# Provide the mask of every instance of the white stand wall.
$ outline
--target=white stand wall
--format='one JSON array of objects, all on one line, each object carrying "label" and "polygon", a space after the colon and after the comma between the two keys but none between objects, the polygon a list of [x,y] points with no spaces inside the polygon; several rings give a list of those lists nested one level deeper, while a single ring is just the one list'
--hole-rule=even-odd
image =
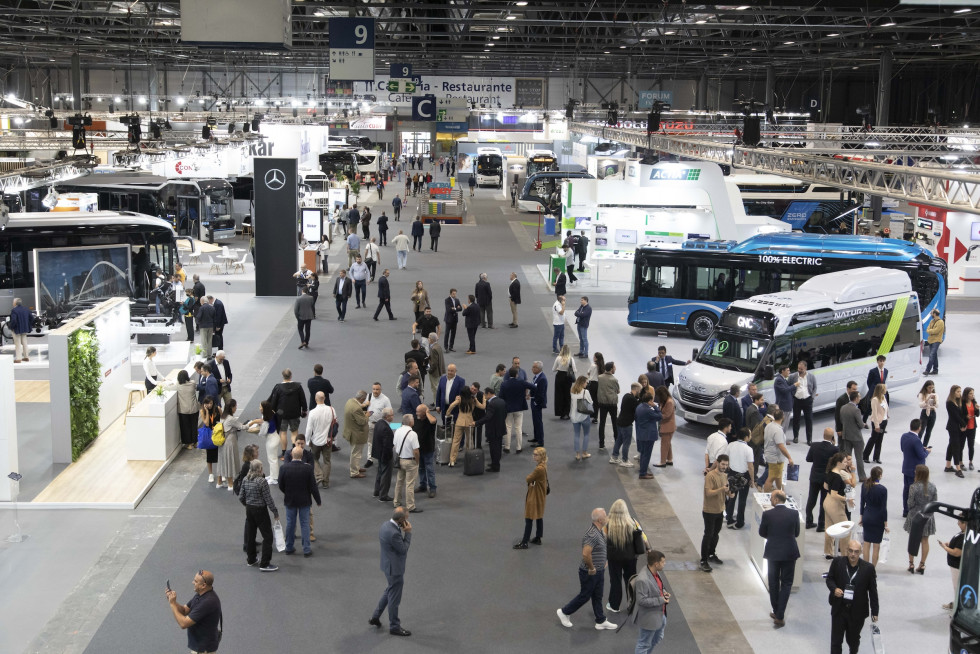
[{"label": "white stand wall", "polygon": [[13,360],[12,356],[0,356],[0,416],[4,416],[0,423],[0,501],[11,501],[16,483],[6,478],[10,472],[18,472],[19,467],[17,433],[16,407]]}]

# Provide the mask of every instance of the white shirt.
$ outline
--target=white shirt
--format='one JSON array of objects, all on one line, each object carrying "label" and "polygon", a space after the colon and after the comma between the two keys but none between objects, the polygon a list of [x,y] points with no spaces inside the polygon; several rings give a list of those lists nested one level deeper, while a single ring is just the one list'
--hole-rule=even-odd
[{"label": "white shirt", "polygon": [[716,431],[708,437],[705,451],[708,456],[709,465],[716,462],[718,455],[724,453],[725,449],[728,444],[726,435],[720,431]]},{"label": "white shirt", "polygon": [[553,326],[563,325],[565,321],[564,315],[562,312],[562,306],[561,302],[556,300],[552,307],[553,315]]},{"label": "white shirt", "polygon": [[445,398],[444,398],[446,405],[451,404],[451,395],[452,385],[455,377],[451,378],[446,375],[445,394]]},{"label": "white shirt", "polygon": [[329,430],[332,423],[336,417],[336,413],[332,407],[325,404],[318,404],[316,407],[309,411],[307,419],[307,438],[310,444],[320,447],[326,445],[329,435]]},{"label": "white shirt", "polygon": [[414,459],[414,449],[419,449],[418,435],[411,427],[404,425],[397,429],[394,435],[394,443],[393,448],[394,456],[401,459]]},{"label": "white shirt", "polygon": [[799,399],[807,399],[810,395],[808,388],[808,381],[807,376],[801,375],[798,377],[799,385],[796,389],[795,393],[795,397]]},{"label": "white shirt", "polygon": [[393,408],[388,397],[382,393],[377,397],[374,397],[373,393],[369,395],[368,411],[372,413],[368,419],[369,425],[372,430],[375,424],[382,419],[382,413],[385,408]]},{"label": "white shirt", "polygon": [[159,384],[158,378],[160,377],[159,373],[152,358],[146,357],[144,360],[143,365],[146,378],[149,381],[155,386]]},{"label": "white shirt", "polygon": [[744,441],[736,441],[727,445],[724,453],[729,456],[729,468],[735,472],[742,473],[748,472],[748,463],[754,463],[754,453],[751,447]]},{"label": "white shirt", "polygon": [[174,282],[173,286],[175,293],[175,300],[178,304],[182,303],[185,298],[185,291],[183,286],[178,277]]},{"label": "white shirt", "polygon": [[378,245],[374,243],[368,243],[365,247],[364,256],[364,260],[370,259],[376,262],[380,261],[380,250]]}]

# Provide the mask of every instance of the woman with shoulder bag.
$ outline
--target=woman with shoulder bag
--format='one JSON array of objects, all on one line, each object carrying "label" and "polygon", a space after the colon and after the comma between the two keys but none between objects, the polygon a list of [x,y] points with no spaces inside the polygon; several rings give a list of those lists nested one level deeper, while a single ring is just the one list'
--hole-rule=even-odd
[{"label": "woman with shoulder bag", "polygon": [[556,372],[554,385],[555,391],[554,410],[555,416],[563,420],[569,419],[570,413],[570,390],[577,373],[575,363],[568,344],[562,346],[559,354],[556,358],[552,370]]},{"label": "woman with shoulder bag", "polygon": [[[215,404],[215,399],[211,396],[206,396],[201,403],[199,412],[200,428],[206,428],[209,430],[213,430],[214,425],[220,422],[221,416],[220,410]],[[206,461],[209,474],[208,483],[215,483],[215,478],[213,465],[218,462],[218,447],[206,448]]]},{"label": "woman with shoulder bag", "polygon": [[178,419],[181,441],[186,449],[195,449],[197,440],[197,427],[199,419],[200,405],[197,399],[197,384],[191,380],[186,370],[180,370],[177,376],[177,401]]},{"label": "woman with shoulder bag", "polygon": [[[594,407],[598,407],[598,376],[604,372],[605,363],[604,356],[599,352],[594,352],[592,363],[587,372],[587,389],[591,398],[591,401]],[[592,424],[598,424],[597,412],[591,418]]]},{"label": "woman with shoulder bag", "polygon": [[870,401],[871,409],[870,419],[872,426],[871,436],[863,451],[863,463],[870,463],[869,458],[873,455],[873,462],[881,465],[880,455],[883,438],[888,420],[887,388],[885,384],[877,384]]},{"label": "woman with shoulder bag", "polygon": [[[535,469],[526,477],[527,489],[525,504],[525,527],[523,536],[520,542],[512,547],[518,550],[528,549],[528,542],[541,546],[543,533],[543,518],[546,502],[546,497],[550,492],[547,470],[547,454],[544,447],[536,447],[532,454],[535,465]],[[534,539],[529,541],[532,525],[532,521],[536,523],[536,534]]]},{"label": "woman with shoulder bag", "polygon": [[605,608],[613,612],[619,612],[623,596],[623,588],[637,571],[636,559],[640,554],[644,554],[650,548],[646,535],[636,520],[631,516],[624,499],[617,499],[608,512],[608,521],[606,526],[607,560],[610,581],[608,601]]},{"label": "woman with shoulder bag", "polygon": [[587,377],[580,375],[570,389],[570,419],[573,425],[574,435],[574,445],[577,461],[592,457],[588,450],[588,443],[591,424],[591,419],[594,414],[594,408],[587,396]]}]

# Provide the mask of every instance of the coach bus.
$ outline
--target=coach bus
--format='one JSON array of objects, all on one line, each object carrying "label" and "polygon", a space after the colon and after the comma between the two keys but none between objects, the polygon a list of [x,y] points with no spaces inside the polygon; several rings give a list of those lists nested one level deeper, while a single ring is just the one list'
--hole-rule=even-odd
[{"label": "coach bus", "polygon": [[572,179],[594,179],[593,175],[583,171],[560,171],[539,172],[528,177],[518,198],[518,208],[522,211],[543,211],[547,213],[553,213],[559,209],[561,205],[560,199],[561,187],[562,182]]},{"label": "coach bus", "polygon": [[136,298],[147,298],[153,286],[151,282],[157,270],[172,272],[178,259],[176,244],[178,237],[172,226],[164,219],[132,212],[92,212],[27,213],[11,214],[6,229],[0,231],[0,315],[10,315],[13,298],[20,297],[28,304],[34,304],[35,290],[35,250],[55,248],[63,250],[119,246],[130,247],[129,282]]},{"label": "coach bus", "polygon": [[873,367],[878,355],[887,356],[889,390],[918,383],[923,369],[921,347],[922,331],[919,301],[908,276],[899,270],[868,266],[820,275],[803,282],[797,290],[758,295],[732,303],[690,364],[683,367],[672,392],[681,415],[688,421],[714,424],[730,388],[754,383],[771,404],[775,401],[773,381],[779,370],[805,362],[819,389],[812,410],[832,408],[850,378]]},{"label": "coach bus", "polygon": [[526,155],[525,174],[528,177],[536,173],[541,172],[554,171],[558,170],[558,159],[554,152],[550,150],[535,150],[533,149],[528,151]]},{"label": "coach bus", "polygon": [[634,255],[632,286],[628,302],[628,323],[633,326],[688,330],[693,338],[704,340],[717,323],[722,312],[733,301],[765,293],[795,290],[805,281],[818,274],[869,266],[899,269],[907,273],[921,305],[923,323],[928,324],[932,308],[944,315],[947,287],[947,267],[944,261],[919,245],[900,240],[866,236],[771,233],[752,237],[740,243],[733,241],[686,241],[681,244],[661,243],[638,247]]},{"label": "coach bus", "polygon": [[504,171],[503,164],[503,157],[499,148],[491,147],[481,147],[477,150],[476,173],[476,182],[478,186],[484,186],[488,185],[502,188]]}]

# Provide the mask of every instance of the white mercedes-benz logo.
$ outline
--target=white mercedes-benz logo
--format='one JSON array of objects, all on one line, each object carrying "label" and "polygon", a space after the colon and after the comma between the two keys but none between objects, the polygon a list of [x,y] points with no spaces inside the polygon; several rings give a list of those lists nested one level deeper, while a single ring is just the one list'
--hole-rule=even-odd
[{"label": "white mercedes-benz logo", "polygon": [[265,175],[264,180],[267,187],[271,190],[276,191],[282,189],[285,184],[285,174],[279,169],[270,169]]}]

